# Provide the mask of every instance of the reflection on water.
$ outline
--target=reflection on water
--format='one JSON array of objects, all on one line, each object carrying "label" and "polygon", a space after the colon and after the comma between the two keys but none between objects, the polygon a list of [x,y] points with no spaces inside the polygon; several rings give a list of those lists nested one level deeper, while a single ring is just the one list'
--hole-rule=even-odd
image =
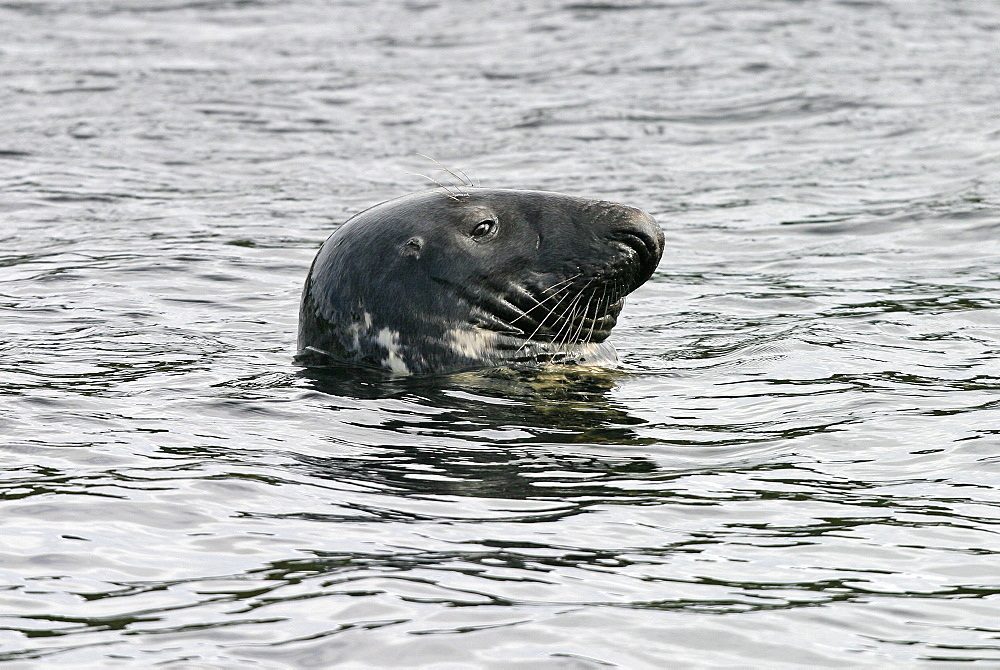
[{"label": "reflection on water", "polygon": [[[642,423],[641,419],[630,417],[625,406],[611,399],[608,395],[623,374],[612,369],[552,367],[535,370],[499,370],[443,376],[389,378],[372,375],[367,379],[349,371],[334,373],[332,368],[302,371],[314,389],[338,398],[350,396],[367,399],[394,399],[426,409],[427,414],[418,419],[417,412],[412,410],[380,425],[396,434],[413,433],[462,439],[463,435],[479,446],[514,445],[535,439],[543,439],[549,442],[605,442],[625,444],[641,444],[636,435],[623,426]],[[525,434],[516,436],[509,431],[498,431],[492,436],[480,430],[515,426]]]},{"label": "reflection on water", "polygon": [[[926,661],[999,663],[1000,360],[998,9],[981,2],[532,3],[185,2],[0,3],[0,60],[6,85],[0,136],[0,304],[7,336],[0,339],[0,660],[80,666],[409,667],[911,666]],[[406,173],[432,170],[414,151],[432,155],[488,186],[549,189],[628,202],[651,212],[666,229],[666,253],[655,277],[631,296],[612,338],[624,359],[618,370],[572,369],[399,378],[299,369],[292,364],[299,290],[316,248],[337,224],[374,203],[424,186]]]},{"label": "reflection on water", "polygon": [[[396,413],[381,402],[385,415],[373,428],[387,432],[385,444],[369,443],[375,449],[364,459],[301,456],[311,475],[338,480],[363,481],[390,488],[398,495],[461,495],[503,499],[562,499],[567,495],[580,495],[586,483],[589,495],[609,495],[600,482],[655,468],[647,458],[583,455],[569,451],[559,453],[538,445],[583,444],[638,446],[653,443],[628,428],[644,422],[607,397],[620,373],[595,369],[553,368],[539,371],[501,371],[445,376],[389,379],[373,375],[367,381],[347,372],[312,370],[302,373],[311,378],[313,388],[338,398],[350,396],[399,402]],[[569,473],[571,488],[565,488],[547,474],[554,470]]]}]

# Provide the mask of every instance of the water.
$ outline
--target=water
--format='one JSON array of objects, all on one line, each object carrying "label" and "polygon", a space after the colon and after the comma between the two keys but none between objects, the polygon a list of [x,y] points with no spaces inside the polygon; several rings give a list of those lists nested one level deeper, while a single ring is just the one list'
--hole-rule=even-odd
[{"label": "water", "polygon": [[[1000,77],[1000,6],[977,1],[433,2],[29,0],[0,3],[0,240],[2,495],[0,514],[0,656],[9,666],[142,667],[757,667],[1000,664]],[[437,175],[418,150],[461,169],[486,186],[547,189],[624,201],[652,212],[666,229],[666,253],[657,275],[631,298],[613,338],[624,358],[618,372],[564,371],[511,380],[472,375],[427,380],[315,377],[292,365],[298,294],[312,255],[333,227],[361,208],[426,185],[411,172]]]}]

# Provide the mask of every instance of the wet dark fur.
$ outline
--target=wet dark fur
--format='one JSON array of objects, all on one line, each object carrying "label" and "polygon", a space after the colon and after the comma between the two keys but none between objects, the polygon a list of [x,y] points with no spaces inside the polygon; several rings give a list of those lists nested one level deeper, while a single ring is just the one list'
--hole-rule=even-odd
[{"label": "wet dark fur", "polygon": [[298,361],[306,365],[346,364],[388,369],[400,373],[450,372],[503,365],[549,362],[610,362],[615,360],[614,348],[605,342],[629,293],[650,278],[662,254],[663,235],[655,221],[641,210],[610,202],[539,191],[464,188],[460,191],[432,190],[390,200],[358,214],[334,232],[319,251],[305,283],[300,312]]}]

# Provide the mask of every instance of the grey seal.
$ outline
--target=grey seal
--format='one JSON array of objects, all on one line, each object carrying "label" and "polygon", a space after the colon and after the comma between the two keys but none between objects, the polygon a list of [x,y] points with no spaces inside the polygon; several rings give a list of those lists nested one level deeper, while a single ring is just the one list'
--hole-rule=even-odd
[{"label": "grey seal", "polygon": [[639,209],[617,203],[550,192],[472,187],[458,192],[442,189],[413,193],[378,204],[350,218],[325,241],[312,264],[305,283],[300,306],[297,361],[306,366],[357,366],[386,370],[398,374],[449,373],[488,368],[546,364],[609,365],[618,359],[614,348],[607,340],[627,296],[652,275],[662,255],[664,236],[654,218]]}]

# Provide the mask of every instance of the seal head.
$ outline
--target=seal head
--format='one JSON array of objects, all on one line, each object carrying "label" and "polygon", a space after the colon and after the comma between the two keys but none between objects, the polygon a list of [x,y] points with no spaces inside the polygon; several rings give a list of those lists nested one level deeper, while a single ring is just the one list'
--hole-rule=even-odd
[{"label": "seal head", "polygon": [[331,235],[318,252],[305,283],[300,310],[297,360],[306,366],[355,365],[400,373],[446,373],[493,367],[552,363],[609,364],[618,359],[607,339],[628,294],[652,276],[663,251],[663,232],[644,211],[616,203],[540,191],[470,188],[458,195],[441,190],[420,192],[384,202],[354,216]]}]

